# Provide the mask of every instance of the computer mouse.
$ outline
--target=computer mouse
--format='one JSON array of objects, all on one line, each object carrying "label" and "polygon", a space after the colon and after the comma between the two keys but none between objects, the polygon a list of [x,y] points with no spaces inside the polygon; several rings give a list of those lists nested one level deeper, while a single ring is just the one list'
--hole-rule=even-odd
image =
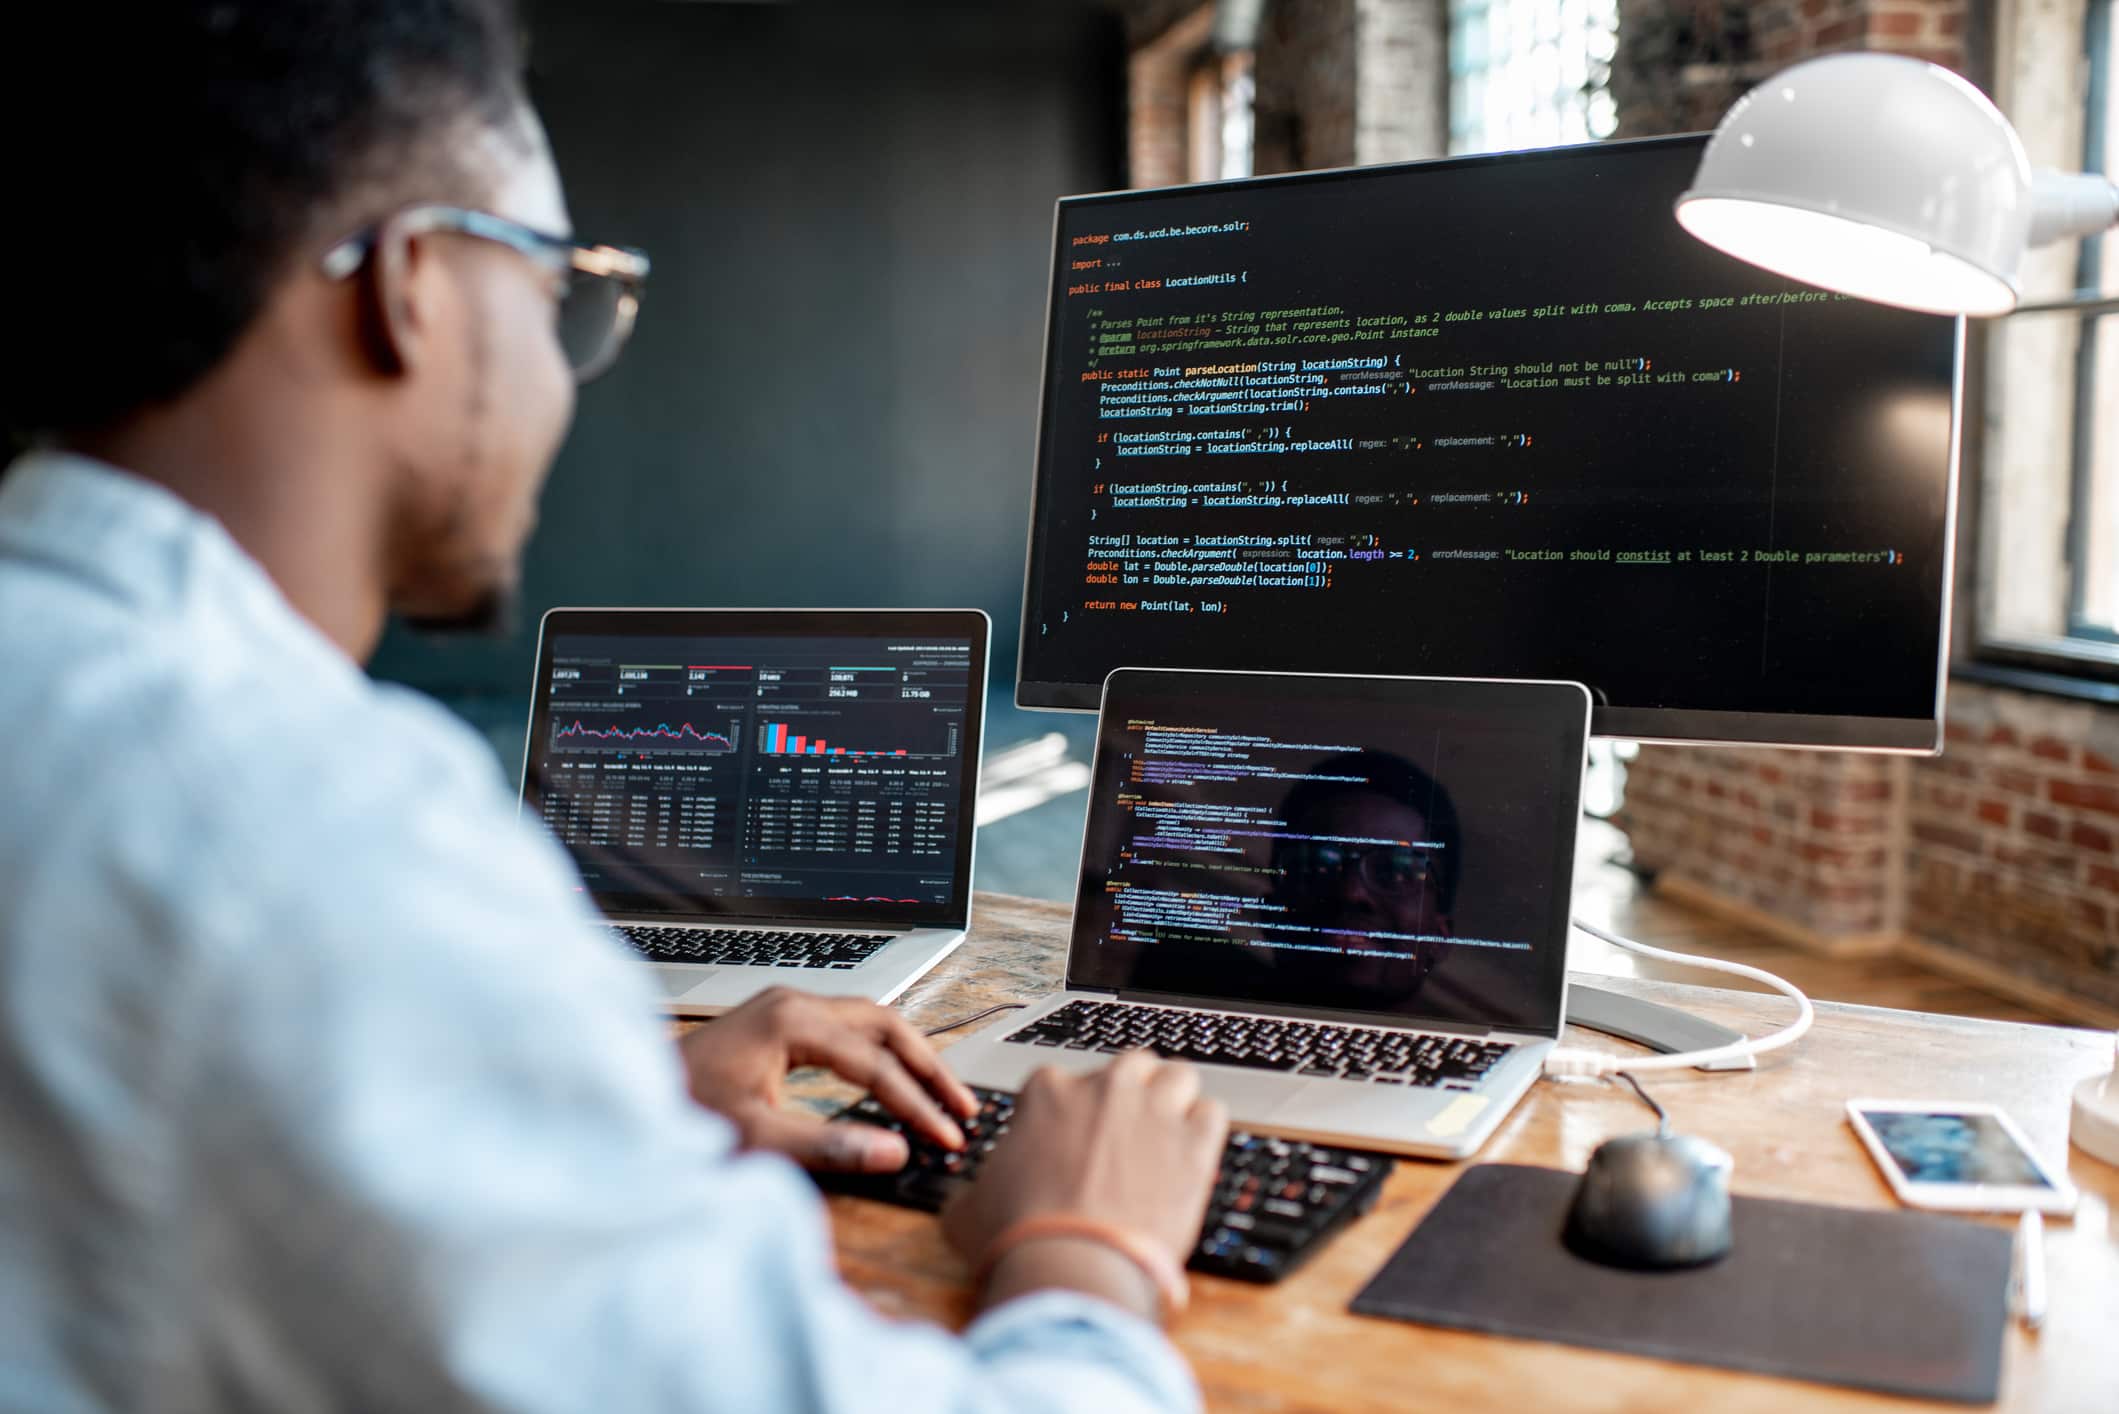
[{"label": "computer mouse", "polygon": [[1727,1181],[1734,1164],[1727,1151],[1693,1136],[1647,1133],[1607,1140],[1593,1152],[1570,1207],[1564,1237],[1571,1251],[1601,1264],[1638,1270],[1660,1270],[1706,1264],[1725,1256],[1731,1245],[1731,1207]]}]

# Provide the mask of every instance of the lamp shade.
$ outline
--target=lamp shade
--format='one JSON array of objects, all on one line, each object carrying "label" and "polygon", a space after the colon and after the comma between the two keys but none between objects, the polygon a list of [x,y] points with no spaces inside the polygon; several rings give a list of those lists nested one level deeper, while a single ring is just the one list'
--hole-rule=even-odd
[{"label": "lamp shade", "polygon": [[1691,188],[1678,199],[1676,217],[1691,234],[1734,256],[1791,278],[1867,299],[1936,313],[2003,314],[2016,307],[2019,271],[2032,230],[2034,176],[2019,137],[2000,111],[1968,81],[1938,66],[1899,56],[1857,52],[1797,64],[1751,91],[1723,117],[1704,153]]}]

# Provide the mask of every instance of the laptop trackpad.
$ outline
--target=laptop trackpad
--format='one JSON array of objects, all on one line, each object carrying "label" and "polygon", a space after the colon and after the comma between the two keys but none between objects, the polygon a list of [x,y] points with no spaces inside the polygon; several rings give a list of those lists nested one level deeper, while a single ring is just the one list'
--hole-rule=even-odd
[{"label": "laptop trackpad", "polygon": [[[1304,1087],[1302,1094],[1283,1103],[1271,1118],[1285,1124],[1305,1126],[1318,1131],[1388,1135],[1416,1132],[1414,1121],[1423,1121],[1435,1107],[1435,1091],[1417,1087],[1369,1085],[1327,1080]],[[1459,1112],[1467,1122],[1487,1106],[1486,1098],[1451,1094],[1450,1098],[1468,1101]]]},{"label": "laptop trackpad", "polygon": [[1310,1088],[1294,1077],[1205,1064],[1199,1068],[1203,1090],[1226,1106],[1232,1120],[1238,1124],[1260,1125],[1290,1097]]},{"label": "laptop trackpad", "polygon": [[715,976],[720,969],[713,966],[656,966],[650,969],[665,1000],[677,1000]]}]

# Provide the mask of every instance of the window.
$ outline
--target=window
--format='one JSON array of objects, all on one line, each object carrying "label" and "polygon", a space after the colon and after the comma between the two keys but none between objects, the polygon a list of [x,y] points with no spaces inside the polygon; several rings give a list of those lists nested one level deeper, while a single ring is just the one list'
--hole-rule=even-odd
[{"label": "window", "polygon": [[1128,59],[1130,183],[1137,188],[1252,176],[1254,165],[1254,55],[1246,34],[1222,43],[1216,27],[1221,12],[1214,3],[1201,3],[1169,24],[1160,35],[1135,47]]},{"label": "window", "polygon": [[1453,153],[1473,153],[1595,140],[1610,137],[1616,128],[1616,106],[1607,86],[1619,25],[1617,0],[1450,0],[1450,148]]},{"label": "window", "polygon": [[[1990,353],[1980,503],[1976,508],[1979,561],[1975,595],[1975,648],[1983,656],[2038,660],[2041,666],[2103,677],[2119,676],[2119,312],[2023,313],[1983,326]],[[2007,69],[1998,76],[1998,96],[2018,127],[2035,166],[2104,171],[2119,146],[2119,105],[2114,102],[2110,38],[2114,0],[2091,0],[2078,20],[2053,7],[2013,6]],[[2062,300],[2078,290],[2119,298],[2119,238],[2108,232],[2073,249],[2052,246],[2029,254],[2022,279],[2026,304]]]},{"label": "window", "polygon": [[1253,176],[1254,110],[1253,54],[1248,50],[1224,53],[1208,50],[1191,71],[1187,95],[1187,180],[1196,182]]},{"label": "window", "polygon": [[[2106,313],[2083,317],[2077,343],[2070,508],[2068,621],[2070,636],[2119,644],[2119,315]],[[2083,154],[2084,170],[2106,171],[2119,131],[2115,131],[2109,64],[2112,0],[2094,0],[2088,10],[2086,32],[2088,99]],[[2077,264],[2076,288],[2108,296],[2119,295],[2119,243],[2109,233],[2083,241]]]},{"label": "window", "polygon": [[1219,174],[1222,178],[1243,178],[1253,175],[1255,142],[1255,84],[1252,53],[1245,51],[1224,56],[1221,67],[1222,89],[1221,116],[1221,166]]}]

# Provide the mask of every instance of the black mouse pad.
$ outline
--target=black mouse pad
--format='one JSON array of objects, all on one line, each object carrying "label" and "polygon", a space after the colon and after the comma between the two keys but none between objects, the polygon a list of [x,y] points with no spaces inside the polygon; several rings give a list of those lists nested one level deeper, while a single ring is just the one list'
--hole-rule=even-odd
[{"label": "black mouse pad", "polygon": [[1682,1271],[1643,1273],[1609,1268],[1575,1256],[1560,1239],[1579,1175],[1537,1167],[1491,1164],[1468,1168],[1350,1305],[1356,1313],[1726,1367],[1908,1396],[1987,1404],[1997,1397],[2012,1239],[2008,1233],[1964,1220],[1924,1213],[1861,1210],[1743,1197],[1733,1199],[1731,1253],[1716,1264]]}]

